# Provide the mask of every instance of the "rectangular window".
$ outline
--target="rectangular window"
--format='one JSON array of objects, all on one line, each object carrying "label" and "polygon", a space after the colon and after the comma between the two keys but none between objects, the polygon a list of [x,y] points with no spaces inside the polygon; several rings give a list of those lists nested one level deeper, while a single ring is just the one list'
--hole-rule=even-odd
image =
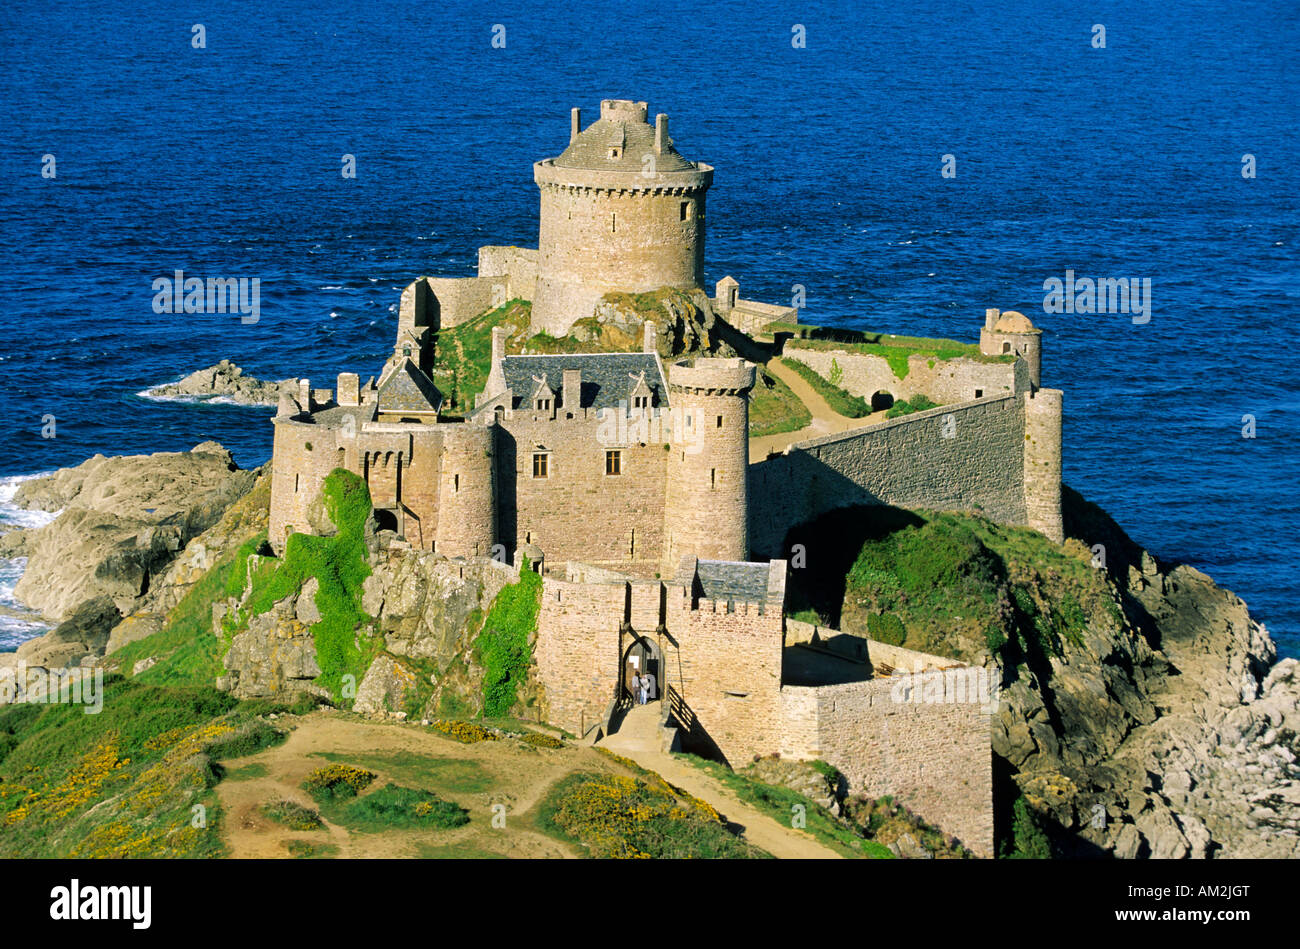
[{"label": "rectangular window", "polygon": [[978,399],[983,397],[983,389],[975,389],[975,398]]},{"label": "rectangular window", "polygon": [[616,232],[616,212],[611,212],[611,232]]},{"label": "rectangular window", "polygon": [[711,488],[716,488],[716,469],[710,469],[711,481]]},{"label": "rectangular window", "polygon": [[533,478],[549,478],[549,455],[546,453],[533,453]]},{"label": "rectangular window", "polygon": [[680,207],[680,220],[687,221],[691,219],[691,205],[689,201],[682,201]]},{"label": "rectangular window", "polygon": [[622,471],[621,464],[621,450],[606,450],[606,475],[621,475]]},{"label": "rectangular window", "polygon": [[453,489],[454,493],[459,491],[459,475],[457,474],[453,476]]},{"label": "rectangular window", "polygon": [[720,415],[716,417],[716,427],[719,428],[723,427],[723,416]]}]

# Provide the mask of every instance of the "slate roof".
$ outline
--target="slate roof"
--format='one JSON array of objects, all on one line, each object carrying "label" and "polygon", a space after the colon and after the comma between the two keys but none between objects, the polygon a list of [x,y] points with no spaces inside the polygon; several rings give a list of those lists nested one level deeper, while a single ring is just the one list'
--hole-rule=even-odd
[{"label": "slate roof", "polygon": [[708,599],[753,602],[765,602],[767,594],[770,565],[763,563],[698,560],[696,573],[697,594]]},{"label": "slate roof", "polygon": [[537,387],[534,377],[544,377],[550,388],[562,398],[564,369],[578,369],[581,373],[581,407],[598,409],[619,407],[620,402],[631,404],[630,396],[641,373],[645,374],[646,383],[652,394],[652,406],[660,407],[668,405],[667,387],[654,353],[601,353],[597,354],[573,354],[506,356],[502,361],[502,370],[506,386],[513,392],[514,408],[521,408]]},{"label": "slate roof", "polygon": [[[645,122],[601,118],[593,123],[580,133],[552,163],[557,167],[596,170],[625,171],[641,174],[644,168],[643,155],[654,154],[655,128]],[[696,170],[696,163],[687,159],[673,148],[670,136],[663,152],[655,156],[655,171],[661,172]],[[609,150],[615,147],[620,149],[620,158],[614,159],[609,158]]]},{"label": "slate roof", "polygon": [[378,408],[381,413],[419,413],[438,412],[443,397],[430,378],[410,360],[406,358],[378,388]]}]

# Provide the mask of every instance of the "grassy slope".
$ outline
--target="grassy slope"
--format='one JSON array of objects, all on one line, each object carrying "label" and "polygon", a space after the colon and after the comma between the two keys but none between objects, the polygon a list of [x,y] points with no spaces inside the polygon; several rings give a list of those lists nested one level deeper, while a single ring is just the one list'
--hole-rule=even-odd
[{"label": "grassy slope", "polygon": [[865,417],[871,413],[870,404],[860,397],[852,395],[837,385],[833,384],[805,363],[795,359],[782,359],[782,364],[788,367],[809,383],[812,387],[827,403],[833,411],[845,417],[856,418]]},{"label": "grassy slope", "polygon": [[980,352],[978,344],[965,343],[951,339],[902,336],[799,324],[772,324],[772,332],[790,332],[794,336],[785,345],[791,348],[802,348],[824,350],[839,350],[880,356],[888,362],[896,378],[905,379],[909,371],[908,359],[915,354],[934,360],[943,361],[958,358],[967,358],[985,362],[1010,362],[1015,360],[1015,355],[985,355]]},{"label": "grassy slope", "polygon": [[782,380],[758,367],[756,374],[756,383],[751,395],[749,409],[749,421],[750,437],[758,437],[801,430],[811,422],[811,414],[803,403]]},{"label": "grassy slope", "polygon": [[792,542],[808,544],[810,569],[797,573],[789,607],[794,611],[813,609],[829,624],[856,633],[892,631],[898,635],[881,637],[912,649],[977,662],[985,651],[996,653],[1004,667],[1060,655],[1065,641],[1077,642],[1091,621],[1117,625],[1123,618],[1106,571],[1092,568],[1090,552],[1076,540],[1059,547],[1031,529],[999,525],[976,515],[903,511],[894,508],[880,507],[839,511],[792,533]]}]

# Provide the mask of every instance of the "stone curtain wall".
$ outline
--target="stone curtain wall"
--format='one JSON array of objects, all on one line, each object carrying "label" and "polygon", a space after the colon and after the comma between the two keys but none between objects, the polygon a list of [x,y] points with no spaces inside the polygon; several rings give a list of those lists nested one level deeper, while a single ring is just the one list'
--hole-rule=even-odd
[{"label": "stone curtain wall", "polygon": [[1023,392],[1029,388],[1028,368],[1023,361],[1008,363],[989,363],[967,358],[939,360],[920,355],[911,356],[908,361],[909,371],[904,379],[898,379],[883,356],[837,350],[801,348],[794,340],[784,346],[783,357],[804,363],[824,378],[830,379],[833,363],[843,372],[838,385],[852,394],[868,400],[879,391],[888,392],[897,401],[923,394],[942,405],[966,402],[977,398],[977,390],[985,397]]},{"label": "stone curtain wall", "polygon": [[543,583],[534,656],[537,680],[543,687],[542,711],[546,721],[579,735],[601,720],[617,686],[621,659],[620,628],[626,609],[627,587],[625,583],[573,583],[545,577]]},{"label": "stone curtain wall", "polygon": [[759,612],[758,605],[738,603],[730,613],[725,604],[701,598],[696,609],[690,609],[690,596],[680,587],[669,586],[666,592],[666,626],[677,647],[665,649],[664,685],[676,688],[695,715],[703,732],[730,765],[740,767],[757,755],[768,754],[780,747],[783,721],[781,698],[782,653],[782,618],[778,609]]},{"label": "stone curtain wall", "polygon": [[783,692],[783,754],[801,758],[821,758],[843,772],[852,790],[876,797],[891,795],[928,821],[957,837],[965,846],[983,857],[993,855],[993,817],[990,718],[978,702],[922,703],[894,700],[896,679],[885,678],[868,682],[811,688],[787,686]]},{"label": "stone curtain wall", "polygon": [[536,288],[538,249],[497,245],[480,247],[478,251],[478,277],[505,278],[506,295],[508,299],[521,299],[532,301]]},{"label": "stone curtain wall", "polygon": [[855,505],[886,504],[912,508],[978,511],[1001,523],[1026,524],[1024,480],[1024,414],[1020,397],[1009,395],[935,409],[837,435],[799,443],[782,454],[750,466],[750,554],[756,557],[787,557],[783,545],[788,530],[829,511]]},{"label": "stone curtain wall", "polygon": [[1053,389],[1041,389],[1023,394],[1026,422],[1025,431],[1024,476],[1027,520],[1029,525],[1057,543],[1064,542],[1063,516],[1061,506],[1062,440],[1062,422],[1063,392]]},{"label": "stone curtain wall", "polygon": [[[497,425],[497,476],[501,541],[514,548],[528,541],[540,547],[551,564],[577,560],[651,576],[659,569],[663,540],[667,454],[662,438],[641,443],[641,432],[635,426],[603,429],[595,411],[578,409],[571,420],[562,406],[555,419],[522,406]],[[549,452],[548,477],[533,478],[533,453]],[[622,475],[606,475],[606,450],[620,449]]]}]

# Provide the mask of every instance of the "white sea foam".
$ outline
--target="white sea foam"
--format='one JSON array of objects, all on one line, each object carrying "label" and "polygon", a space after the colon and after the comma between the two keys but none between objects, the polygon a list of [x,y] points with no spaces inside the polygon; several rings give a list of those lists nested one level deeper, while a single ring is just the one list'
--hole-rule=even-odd
[{"label": "white sea foam", "polygon": [[[0,559],[0,652],[13,650],[21,643],[45,632],[50,628],[39,616],[25,607],[13,597],[14,589],[26,566],[26,558]],[[23,509],[13,504],[13,498],[22,482],[45,476],[50,472],[0,478],[0,532],[21,528],[37,528],[49,523],[59,515],[55,513]]]}]

